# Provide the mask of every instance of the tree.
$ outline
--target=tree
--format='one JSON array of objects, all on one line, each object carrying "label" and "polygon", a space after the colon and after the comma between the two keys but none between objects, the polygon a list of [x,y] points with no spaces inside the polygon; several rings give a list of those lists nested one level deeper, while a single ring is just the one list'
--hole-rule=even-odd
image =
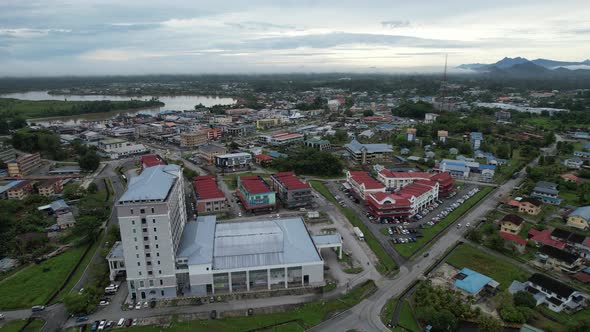
[{"label": "tree", "polygon": [[87,189],[87,192],[91,194],[94,194],[98,192],[98,187],[96,183],[95,182],[91,182],[93,183],[90,183]]},{"label": "tree", "polygon": [[520,291],[515,294],[514,295],[514,302],[515,306],[519,307],[523,307],[534,308],[536,305],[536,301],[531,293],[524,291]]},{"label": "tree", "polygon": [[88,296],[85,292],[81,293],[74,292],[67,295],[63,300],[66,307],[67,312],[73,315],[79,315],[88,313],[88,306],[89,300]]},{"label": "tree", "polygon": [[99,157],[94,149],[89,149],[84,155],[80,157],[79,162],[79,164],[82,170],[89,171],[95,171],[98,167],[100,163],[100,157]]},{"label": "tree", "polygon": [[103,221],[94,216],[86,215],[84,216],[79,216],[77,220],[74,227],[74,234],[82,237],[83,241],[87,242],[96,239],[100,231],[100,227]]},{"label": "tree", "polygon": [[371,110],[366,110],[364,111],[363,112],[363,116],[367,117],[368,116],[373,116],[374,114],[375,113]]},{"label": "tree", "polygon": [[459,152],[462,154],[471,154],[472,152],[471,145],[468,143],[461,143],[463,144],[459,145]]},{"label": "tree", "polygon": [[498,320],[488,315],[481,315],[479,319],[478,320],[478,326],[481,332],[503,332],[504,328],[501,321]]},{"label": "tree", "polygon": [[509,159],[511,150],[509,145],[504,144],[497,146],[496,153],[497,157],[504,159]]}]

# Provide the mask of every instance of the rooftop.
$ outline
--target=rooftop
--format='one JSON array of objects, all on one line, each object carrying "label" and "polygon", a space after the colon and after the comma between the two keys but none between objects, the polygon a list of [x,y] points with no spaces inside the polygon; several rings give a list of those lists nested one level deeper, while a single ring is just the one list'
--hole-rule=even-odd
[{"label": "rooftop", "polygon": [[127,190],[119,199],[118,204],[122,204],[126,202],[145,201],[162,201],[166,199],[169,192],[178,178],[182,176],[181,167],[177,165],[160,165],[147,168],[138,176],[130,179]]},{"label": "rooftop", "polygon": [[196,196],[197,200],[215,199],[216,198],[220,199],[225,198],[223,192],[219,189],[215,180],[212,176],[196,176],[193,180],[193,184],[196,192]]},{"label": "rooftop", "polygon": [[497,282],[489,277],[467,268],[463,268],[459,273],[465,276],[465,277],[454,282],[455,287],[459,288],[466,291],[471,294],[476,294],[485,286],[489,284],[498,286]]},{"label": "rooftop", "polygon": [[567,298],[576,290],[556,280],[541,274],[535,272],[529,279],[530,282],[541,287],[546,289],[554,293],[563,298]]},{"label": "rooftop", "polygon": [[204,264],[212,264],[214,270],[224,270],[250,267],[322,262],[301,217],[291,218],[241,222],[231,222],[217,223],[214,216],[198,217],[197,222],[190,222],[186,224],[178,251],[177,256],[188,258],[189,265]]},{"label": "rooftop", "polygon": [[238,181],[242,183],[243,188],[251,194],[258,194],[267,193],[272,191],[268,186],[264,180],[259,176],[239,176]]},{"label": "rooftop", "polygon": [[277,181],[281,183],[289,190],[295,190],[311,188],[309,184],[303,182],[296,177],[294,172],[281,172],[273,175],[272,174],[272,178],[276,179]]},{"label": "rooftop", "polygon": [[575,209],[574,211],[569,214],[569,217],[579,217],[588,221],[590,221],[590,206],[583,206],[585,207],[580,207]]},{"label": "rooftop", "polygon": [[148,155],[143,155],[140,157],[140,161],[144,166],[146,168],[155,166],[160,165],[166,165],[166,164],[162,159],[160,156],[153,154],[146,154]]},{"label": "rooftop", "polygon": [[576,255],[560,249],[551,246],[545,245],[540,248],[539,247],[538,253],[543,254],[556,259],[565,263],[570,264],[574,263],[579,257]]},{"label": "rooftop", "polygon": [[350,171],[350,177],[352,180],[360,185],[364,185],[366,190],[367,189],[379,189],[384,188],[384,185],[369,175],[369,173],[364,171]]},{"label": "rooftop", "polygon": [[394,151],[391,145],[385,144],[363,144],[354,139],[349,143],[344,146],[353,153],[361,153],[364,149],[368,153],[389,153]]}]

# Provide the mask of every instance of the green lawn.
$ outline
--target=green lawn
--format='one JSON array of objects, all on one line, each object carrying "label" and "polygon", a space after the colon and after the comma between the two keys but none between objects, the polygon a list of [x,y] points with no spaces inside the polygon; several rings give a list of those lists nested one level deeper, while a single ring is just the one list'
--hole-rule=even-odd
[{"label": "green lawn", "polygon": [[39,319],[34,319],[23,331],[23,328],[27,321],[25,320],[15,320],[8,322],[7,321],[4,325],[0,325],[0,332],[18,332],[22,330],[22,332],[39,332],[44,324],[44,321]]},{"label": "green lawn", "polygon": [[462,244],[456,248],[446,261],[449,264],[459,269],[465,267],[486,275],[499,282],[502,289],[507,289],[514,280],[524,281],[531,277],[529,273],[508,262],[490,255],[469,244]]},{"label": "green lawn", "polygon": [[560,190],[559,194],[559,198],[563,199],[562,200],[562,204],[571,205],[577,206],[578,202],[578,195],[576,192],[572,191],[564,190]]},{"label": "green lawn", "polygon": [[53,302],[57,302],[62,301],[64,297],[68,294],[82,276],[85,270],[90,263],[95,252],[98,248],[104,236],[104,232],[102,232],[98,239],[93,243],[87,254],[83,259],[82,263],[79,265],[74,274],[59,296],[54,299]]},{"label": "green lawn", "polygon": [[[397,326],[392,329],[392,331],[403,331],[420,332],[421,330],[414,316],[413,310],[409,302],[406,299],[402,304]],[[382,322],[386,325],[391,322],[391,319],[394,311],[399,302],[399,300],[395,298],[388,300],[381,313],[381,318]]]},{"label": "green lawn", "polygon": [[323,183],[316,181],[309,181],[312,187],[337,206],[343,214],[349,221],[352,225],[358,227],[363,233],[367,244],[375,254],[379,260],[379,264],[377,264],[376,269],[381,273],[386,274],[396,270],[398,266],[385,250],[381,244],[364,224],[353,210],[349,208],[341,207]]},{"label": "green lawn", "polygon": [[562,328],[570,322],[574,322],[577,321],[590,319],[590,308],[586,308],[573,314],[568,314],[563,312],[561,313],[556,313],[543,306],[539,306],[535,308],[538,312],[543,314],[543,316],[547,317],[551,320],[559,323],[562,327]]},{"label": "green lawn", "polygon": [[[328,301],[317,301],[306,304],[297,309],[279,313],[258,315],[247,317],[238,317],[226,318],[215,320],[200,320],[181,322],[173,321],[170,328],[164,329],[169,332],[200,331],[233,332],[258,330],[279,331],[304,331],[320,323],[331,314],[343,311],[357,304],[363,299],[373,293],[376,287],[373,281],[369,281],[355,288],[350,292],[339,299]],[[142,326],[119,330],[123,331],[159,332],[163,329],[159,326]],[[274,325],[285,323],[275,329]]]},{"label": "green lawn", "polygon": [[431,227],[425,228],[422,232],[423,237],[417,238],[416,242],[401,244],[393,244],[398,253],[404,257],[409,258],[420,249],[420,248],[464,214],[473,206],[490,193],[495,188],[489,187],[485,187],[476,194],[440,221]]},{"label": "green lawn", "polygon": [[[7,280],[0,282],[0,308],[4,310],[26,308],[34,305],[45,304],[54,293],[60,288],[67,277],[82,256],[85,247],[81,246],[69,250],[62,254],[47,260],[38,265],[34,265],[23,270],[15,276]],[[45,273],[43,269],[47,269]]]}]

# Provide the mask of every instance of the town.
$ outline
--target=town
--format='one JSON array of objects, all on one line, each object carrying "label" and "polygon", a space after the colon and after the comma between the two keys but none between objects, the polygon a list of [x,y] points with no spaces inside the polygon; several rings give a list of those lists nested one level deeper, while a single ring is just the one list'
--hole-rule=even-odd
[{"label": "town", "polygon": [[[0,324],[44,330],[181,329],[198,324],[202,330],[367,330],[444,331],[478,324],[483,331],[501,331],[504,327],[522,331],[581,331],[590,327],[590,224],[590,119],[586,111],[566,108],[565,100],[590,101],[590,90],[493,90],[467,83],[443,83],[447,96],[421,94],[416,90],[368,91],[322,86],[303,90],[252,92],[247,82],[221,82],[230,103],[167,108],[166,98],[152,99],[144,110],[93,113],[102,117],[86,118],[81,114],[27,119],[7,110],[2,120],[0,187],[2,226],[0,252]],[[2,99],[3,109],[43,109],[45,101]],[[93,109],[95,101],[56,101],[53,109],[77,102],[76,109]],[[364,308],[345,315],[333,315],[351,308]]]}]

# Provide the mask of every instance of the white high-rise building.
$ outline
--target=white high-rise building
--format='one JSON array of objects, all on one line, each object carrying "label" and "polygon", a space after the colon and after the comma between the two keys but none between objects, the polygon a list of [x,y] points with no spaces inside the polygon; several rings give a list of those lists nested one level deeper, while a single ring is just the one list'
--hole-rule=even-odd
[{"label": "white high-rise building", "polygon": [[182,171],[181,167],[174,165],[160,165],[147,168],[138,176],[130,180],[127,190],[115,204],[121,233],[124,261],[127,277],[128,288],[132,298],[139,299],[164,298],[177,297],[177,287],[175,257],[186,221],[186,210]]}]

